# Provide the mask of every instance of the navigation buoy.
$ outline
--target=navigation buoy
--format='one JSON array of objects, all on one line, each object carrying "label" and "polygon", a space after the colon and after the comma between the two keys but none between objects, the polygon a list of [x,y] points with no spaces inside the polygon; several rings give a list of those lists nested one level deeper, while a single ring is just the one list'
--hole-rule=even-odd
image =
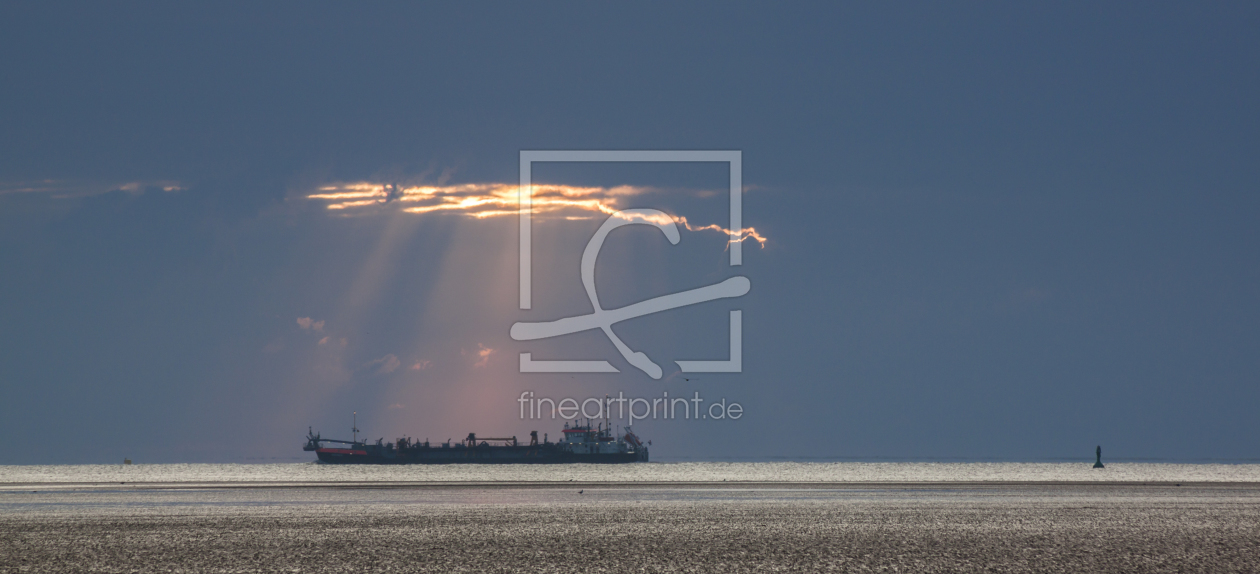
[{"label": "navigation buoy", "polygon": [[1096,469],[1103,468],[1105,467],[1101,461],[1101,446],[1099,445],[1096,449],[1096,461],[1092,467]]}]

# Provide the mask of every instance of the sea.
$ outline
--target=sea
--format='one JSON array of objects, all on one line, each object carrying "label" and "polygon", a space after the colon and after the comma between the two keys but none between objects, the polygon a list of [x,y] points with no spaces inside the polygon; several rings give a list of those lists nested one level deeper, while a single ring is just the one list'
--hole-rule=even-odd
[{"label": "sea", "polygon": [[237,484],[260,483],[280,484],[409,483],[497,483],[566,482],[688,483],[692,482],[821,483],[965,483],[982,482],[1005,483],[1090,482],[1147,483],[1260,483],[1260,464],[1203,464],[1120,462],[1107,463],[1104,469],[1094,469],[1089,462],[686,462],[609,465],[401,465],[397,466],[335,465],[307,462],[270,464],[0,465],[0,488],[24,488],[28,485],[69,486],[77,484],[159,483],[164,484]]}]

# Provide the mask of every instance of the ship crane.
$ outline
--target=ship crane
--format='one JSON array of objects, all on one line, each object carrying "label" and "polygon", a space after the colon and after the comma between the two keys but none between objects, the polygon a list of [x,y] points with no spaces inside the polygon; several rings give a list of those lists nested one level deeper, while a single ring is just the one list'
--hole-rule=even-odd
[{"label": "ship crane", "polygon": [[484,445],[488,446],[488,442],[502,442],[506,446],[517,446],[517,440],[516,436],[504,438],[496,438],[484,437],[478,438],[475,433],[470,433],[466,440],[466,444],[470,448],[480,445]]}]

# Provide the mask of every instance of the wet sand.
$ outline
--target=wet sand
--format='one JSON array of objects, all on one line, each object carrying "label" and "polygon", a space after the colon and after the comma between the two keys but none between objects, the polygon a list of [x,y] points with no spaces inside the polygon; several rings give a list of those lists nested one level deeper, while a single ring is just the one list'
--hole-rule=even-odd
[{"label": "wet sand", "polygon": [[332,572],[399,571],[432,572],[718,572],[815,571],[869,572],[1260,572],[1260,485],[986,485],[982,484],[884,485],[651,485],[414,485],[341,487],[199,488],[100,485],[40,492],[8,488],[0,492],[0,572],[246,572],[269,571]]}]

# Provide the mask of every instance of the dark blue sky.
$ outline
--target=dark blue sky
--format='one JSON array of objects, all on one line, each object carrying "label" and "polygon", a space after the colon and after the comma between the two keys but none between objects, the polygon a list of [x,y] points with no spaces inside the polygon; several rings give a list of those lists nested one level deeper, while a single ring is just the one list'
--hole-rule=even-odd
[{"label": "dark blue sky", "polygon": [[[58,4],[10,2],[0,6],[0,434],[0,463],[269,460],[296,456],[306,425],[340,436],[355,409],[369,437],[558,433],[559,423],[518,420],[516,398],[523,389],[557,396],[700,394],[744,404],[741,421],[645,421],[657,457],[1091,458],[1095,443],[1118,458],[1260,459],[1260,304],[1260,144],[1260,10],[1254,4],[1079,4],[645,5]],[[745,243],[744,373],[655,382],[628,367],[619,375],[548,376],[518,374],[510,324],[590,312],[577,278],[577,259],[597,219],[538,222],[540,301],[532,315],[516,309],[516,219],[369,208],[347,215],[307,197],[322,187],[358,182],[416,185],[514,184],[522,149],[714,149],[743,151],[745,223],[769,238],[764,248]],[[604,296],[619,305],[729,277],[720,234],[687,231],[677,247],[644,230],[611,237],[599,273]],[[728,183],[713,167],[592,165],[545,167],[539,181],[572,186],[662,188],[625,199],[617,207],[657,207],[702,225],[724,223],[724,206],[704,199]],[[662,361],[722,353],[726,307],[716,303],[625,323],[617,332]],[[556,341],[549,353],[615,359],[606,338],[591,332]]]}]

